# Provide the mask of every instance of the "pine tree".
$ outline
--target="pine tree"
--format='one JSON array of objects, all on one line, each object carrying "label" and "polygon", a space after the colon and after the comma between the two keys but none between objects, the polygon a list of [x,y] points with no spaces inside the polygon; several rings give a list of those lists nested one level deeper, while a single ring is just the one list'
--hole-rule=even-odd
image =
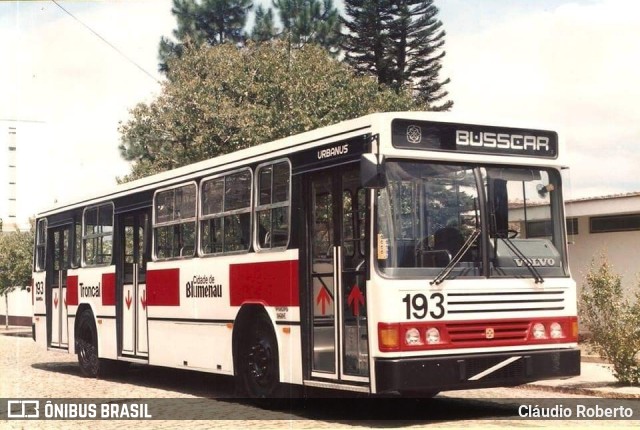
[{"label": "pine tree", "polygon": [[371,74],[376,76],[380,85],[390,85],[390,65],[387,53],[388,25],[392,18],[390,8],[391,2],[387,0],[345,0],[345,11],[349,19],[342,18],[342,23],[348,32],[343,35],[343,42],[341,46],[345,54],[344,61],[361,74]]},{"label": "pine tree", "polygon": [[269,8],[265,11],[261,5],[256,8],[255,15],[255,21],[251,36],[252,40],[260,42],[271,40],[276,37],[277,33],[274,23],[273,9]]},{"label": "pine tree", "polygon": [[278,13],[282,28],[280,36],[289,43],[290,47],[299,48],[309,43],[319,44],[333,54],[338,54],[341,26],[339,13],[332,0],[273,0],[273,4]]},{"label": "pine tree", "polygon": [[[451,80],[439,81],[439,74],[441,70],[441,60],[445,56],[444,45],[445,32],[441,21],[436,18],[438,11],[432,0],[398,0],[393,2],[392,13],[393,18],[389,25],[389,35],[390,39],[389,54],[392,64],[390,84],[397,91],[404,86],[408,86],[414,90],[417,100],[432,110],[448,110],[453,106],[453,101],[443,101],[449,93],[442,88]],[[436,105],[439,101],[443,104]]]},{"label": "pine tree", "polygon": [[172,14],[176,17],[178,27],[172,32],[176,42],[164,37],[161,38],[159,49],[160,70],[166,73],[168,69],[167,62],[170,58],[181,57],[186,45],[200,46],[205,43],[211,46],[227,42],[242,42],[245,37],[243,30],[246,22],[248,12],[252,7],[252,0],[173,0]]},{"label": "pine tree", "polygon": [[407,89],[411,89],[417,101],[430,110],[448,110],[453,106],[453,101],[445,101],[448,94],[444,87],[450,80],[440,81],[441,61],[445,54],[443,49],[445,33],[442,27],[442,22],[436,18],[438,11],[432,0],[345,0],[345,9],[347,18],[342,21],[348,31],[343,40],[342,47],[345,52],[345,61],[361,73],[368,73],[376,76],[380,85],[390,86],[397,92]]}]

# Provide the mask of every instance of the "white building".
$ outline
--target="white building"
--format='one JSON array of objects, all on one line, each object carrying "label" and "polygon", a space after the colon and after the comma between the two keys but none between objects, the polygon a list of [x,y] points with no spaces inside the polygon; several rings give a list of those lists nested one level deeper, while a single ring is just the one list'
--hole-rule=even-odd
[{"label": "white building", "polygon": [[578,284],[578,293],[586,281],[586,276],[593,261],[597,268],[601,263],[601,256],[605,256],[617,274],[621,275],[623,288],[627,295],[637,292],[640,280],[640,192],[625,194],[572,200],[566,203],[566,210],[569,246],[569,262],[572,273]]}]

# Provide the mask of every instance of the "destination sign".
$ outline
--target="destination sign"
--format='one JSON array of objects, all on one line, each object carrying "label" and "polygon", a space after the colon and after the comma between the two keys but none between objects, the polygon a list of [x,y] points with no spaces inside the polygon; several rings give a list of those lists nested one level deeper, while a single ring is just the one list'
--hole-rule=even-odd
[{"label": "destination sign", "polygon": [[479,153],[498,155],[525,156],[551,158],[556,158],[558,154],[558,142],[557,133],[551,131],[461,124],[405,120],[395,119],[392,123],[392,143],[394,147],[406,149],[417,149]]}]

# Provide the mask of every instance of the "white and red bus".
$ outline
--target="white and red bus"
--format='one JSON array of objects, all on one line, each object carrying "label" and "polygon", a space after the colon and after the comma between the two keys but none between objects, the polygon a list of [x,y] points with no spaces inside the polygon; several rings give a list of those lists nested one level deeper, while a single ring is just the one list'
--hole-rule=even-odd
[{"label": "white and red bus", "polygon": [[444,390],[515,385],[541,379],[579,375],[576,287],[568,270],[560,146],[555,131],[485,124],[453,118],[449,113],[376,113],[123,184],[106,193],[39,213],[34,256],[34,339],[41,347],[77,355],[83,374],[97,377],[110,363],[129,362],[232,375],[250,397],[272,396],[288,384],[372,393],[431,394]]}]

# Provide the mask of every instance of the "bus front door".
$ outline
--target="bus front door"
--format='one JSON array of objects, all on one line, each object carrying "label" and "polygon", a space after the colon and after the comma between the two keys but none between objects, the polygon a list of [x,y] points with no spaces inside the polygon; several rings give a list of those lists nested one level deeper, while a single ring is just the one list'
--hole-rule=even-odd
[{"label": "bus front door", "polygon": [[49,331],[50,347],[68,349],[68,325],[67,294],[67,271],[70,267],[71,255],[71,224],[59,227],[51,228],[48,233],[49,245],[47,275],[47,302],[50,333]]},{"label": "bus front door", "polygon": [[150,238],[149,234],[150,216],[148,209],[134,212],[122,214],[119,219],[119,236],[122,252],[118,259],[119,283],[122,287],[119,296],[119,305],[121,320],[120,326],[121,355],[131,357],[146,359],[148,354],[147,308],[146,279],[146,266],[150,256]]},{"label": "bus front door", "polygon": [[310,174],[308,183],[309,191],[308,223],[309,241],[308,249],[310,273],[306,307],[310,313],[310,327],[307,331],[310,340],[311,376],[315,379],[328,379],[366,383],[369,379],[369,367],[365,273],[366,191],[360,187],[359,169],[355,166]]}]

